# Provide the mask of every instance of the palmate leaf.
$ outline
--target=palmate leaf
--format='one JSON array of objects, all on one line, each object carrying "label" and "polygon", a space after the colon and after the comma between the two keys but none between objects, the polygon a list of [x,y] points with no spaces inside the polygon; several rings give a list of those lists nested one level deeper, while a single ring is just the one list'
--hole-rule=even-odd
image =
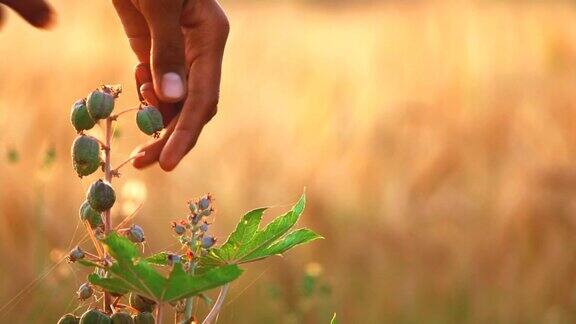
[{"label": "palmate leaf", "polygon": [[212,249],[208,255],[202,258],[201,263],[203,267],[208,269],[226,264],[237,264],[249,262],[265,258],[271,256],[281,254],[298,245],[303,244],[322,237],[309,229],[301,229],[289,232],[296,223],[304,211],[306,200],[303,194],[299,200],[290,211],[276,218],[263,229],[259,229],[259,227],[265,208],[256,209],[245,214],[237,226],[235,230],[221,247]]},{"label": "palmate leaf", "polygon": [[168,279],[154,269],[151,262],[141,257],[137,246],[124,237],[122,237],[115,233],[111,233],[103,241],[106,250],[115,260],[108,269],[109,277],[103,277],[96,274],[90,275],[88,279],[93,284],[106,290],[122,294],[130,291],[149,298],[158,302],[171,302],[179,299],[196,295],[202,292],[225,284],[239,277],[242,272],[236,265],[227,265],[214,268],[200,275],[190,275],[185,273],[180,263],[175,263]]},{"label": "palmate leaf", "polygon": [[93,273],[88,276],[88,281],[93,284],[102,288],[107,291],[114,293],[120,294],[122,295],[128,293],[130,290],[130,286],[125,284],[121,279],[115,278],[104,278],[95,273]]},{"label": "palmate leaf", "polygon": [[185,272],[181,263],[175,263],[168,280],[168,285],[163,298],[168,301],[173,301],[192,296],[197,295],[202,292],[222,285],[239,277],[242,272],[236,265],[229,265],[215,269],[219,270],[217,271],[211,270],[200,275],[190,275]]},{"label": "palmate leaf", "polygon": [[154,254],[147,257],[146,258],[145,260],[150,263],[156,265],[161,266],[165,266],[169,264],[168,259],[168,253],[164,252],[160,252],[155,254]]},{"label": "palmate leaf", "polygon": [[219,248],[212,251],[220,258],[224,260],[235,260],[240,248],[248,243],[253,238],[259,227],[263,214],[267,208],[259,208],[246,213],[238,224],[234,232],[230,234],[226,242]]},{"label": "palmate leaf", "polygon": [[283,238],[275,243],[265,248],[256,251],[244,257],[241,261],[244,262],[249,262],[261,259],[270,256],[275,255],[279,255],[298,245],[306,243],[322,237],[316,233],[308,229],[304,228],[293,231],[288,234]]}]

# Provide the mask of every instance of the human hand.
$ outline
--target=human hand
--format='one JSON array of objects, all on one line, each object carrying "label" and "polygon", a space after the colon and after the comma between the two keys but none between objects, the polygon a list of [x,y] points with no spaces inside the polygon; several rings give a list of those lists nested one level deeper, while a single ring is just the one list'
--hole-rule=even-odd
[{"label": "human hand", "polygon": [[157,162],[166,171],[173,170],[181,160],[194,146],[204,125],[216,114],[219,92],[221,69],[223,53],[229,30],[229,24],[224,12],[216,0],[113,0],[114,4],[123,24],[131,46],[140,62],[135,71],[136,80],[142,97],[152,105],[157,106],[162,113],[165,121],[166,131],[159,139],[138,148],[138,152],[145,152],[144,156],[135,159],[133,163],[136,168],[143,168]]},{"label": "human hand", "polygon": [[[50,5],[43,0],[0,0],[0,4],[3,4],[11,8],[24,18],[27,21],[34,26],[40,28],[47,28],[51,26],[54,21],[55,14]],[[0,5],[0,24],[3,20],[3,9]]]}]

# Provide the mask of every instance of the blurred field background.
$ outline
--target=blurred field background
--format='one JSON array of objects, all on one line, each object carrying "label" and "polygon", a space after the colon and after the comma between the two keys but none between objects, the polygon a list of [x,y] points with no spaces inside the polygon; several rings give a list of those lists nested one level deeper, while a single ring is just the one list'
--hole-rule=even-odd
[{"label": "blurred field background", "polygon": [[[219,323],[327,323],[334,311],[343,323],[574,323],[576,319],[576,9],[574,2],[546,1],[356,2],[225,1],[232,27],[225,58],[219,114],[206,129],[197,147],[177,170],[167,175],[155,167],[140,172],[126,168],[115,184],[122,196],[114,212],[116,222],[145,201],[136,219],[146,229],[150,252],[173,246],[169,222],[185,215],[187,199],[210,191],[217,199],[216,235],[223,240],[243,212],[262,205],[276,205],[269,215],[280,214],[306,188],[309,206],[301,222],[327,237],[284,257],[249,266],[244,276],[234,285]],[[137,103],[132,73],[135,61],[112,7],[107,1],[54,1],[60,20],[53,32],[34,31],[10,13],[0,32],[0,323],[54,323],[62,313],[88,307],[76,301],[74,292],[87,273],[61,261],[64,252],[85,233],[77,228],[77,210],[93,177],[78,180],[71,167],[68,149],[75,135],[68,121],[70,105],[101,83],[122,83],[126,87],[119,106],[132,107]],[[129,117],[121,120],[113,160],[119,163],[137,144],[146,140]]]}]

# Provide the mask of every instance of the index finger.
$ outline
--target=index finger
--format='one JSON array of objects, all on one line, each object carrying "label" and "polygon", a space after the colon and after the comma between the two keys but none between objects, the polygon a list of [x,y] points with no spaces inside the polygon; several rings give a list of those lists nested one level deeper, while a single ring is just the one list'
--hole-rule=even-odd
[{"label": "index finger", "polygon": [[185,101],[174,131],[169,138],[160,156],[159,165],[166,171],[170,171],[174,169],[182,159],[195,145],[204,126],[216,113],[219,96],[219,91],[222,57],[222,53],[206,53],[196,59],[192,65],[189,73],[188,90],[188,95]]},{"label": "index finger", "polygon": [[3,3],[8,6],[14,10],[27,21],[31,24],[36,27],[43,28],[48,28],[54,23],[55,19],[55,14],[50,5],[46,2],[42,0],[2,0],[0,3]]},{"label": "index finger", "polygon": [[146,21],[142,15],[134,5],[131,0],[113,0],[114,6],[120,18],[131,47],[138,59],[142,63],[148,63],[150,60],[150,51],[151,45],[149,28]]},{"label": "index finger", "polygon": [[166,171],[172,171],[187,153],[194,147],[204,126],[216,113],[219,96],[221,69],[224,50],[229,30],[229,24],[226,16],[217,1],[196,2],[200,7],[184,12],[182,23],[185,29],[186,49],[189,67],[187,88],[188,92],[184,104],[174,131],[170,136],[160,155],[159,165]]}]

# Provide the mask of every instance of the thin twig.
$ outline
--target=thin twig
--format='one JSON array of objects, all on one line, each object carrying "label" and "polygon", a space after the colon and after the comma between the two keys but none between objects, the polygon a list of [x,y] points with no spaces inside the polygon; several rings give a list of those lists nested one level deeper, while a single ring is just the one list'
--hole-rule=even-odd
[{"label": "thin twig", "polygon": [[116,114],[109,117],[113,120],[117,120],[116,119],[123,114],[133,111],[141,109],[139,107],[137,108],[133,108],[127,109]]},{"label": "thin twig", "polygon": [[84,223],[88,233],[88,235],[90,238],[97,252],[99,257],[103,257],[104,256],[104,252],[103,254],[99,241],[96,238],[93,230],[91,227],[91,226],[87,220],[84,220]]},{"label": "thin twig", "polygon": [[162,303],[158,303],[156,311],[156,324],[162,324],[162,308],[163,304]]},{"label": "thin twig", "polygon": [[145,152],[139,152],[139,153],[130,157],[124,161],[110,172],[112,172],[112,175],[119,175],[119,172],[120,168],[121,168],[133,160],[137,158],[145,156]]},{"label": "thin twig", "polygon": [[229,289],[229,285],[228,283],[224,285],[223,285],[216,301],[214,305],[202,323],[203,324],[211,324],[216,319],[219,314],[228,290]]},{"label": "thin twig", "polygon": [[123,219],[115,228],[115,230],[117,230],[123,227],[129,222],[133,219],[140,209],[142,208],[143,204],[141,203],[131,214]]}]

